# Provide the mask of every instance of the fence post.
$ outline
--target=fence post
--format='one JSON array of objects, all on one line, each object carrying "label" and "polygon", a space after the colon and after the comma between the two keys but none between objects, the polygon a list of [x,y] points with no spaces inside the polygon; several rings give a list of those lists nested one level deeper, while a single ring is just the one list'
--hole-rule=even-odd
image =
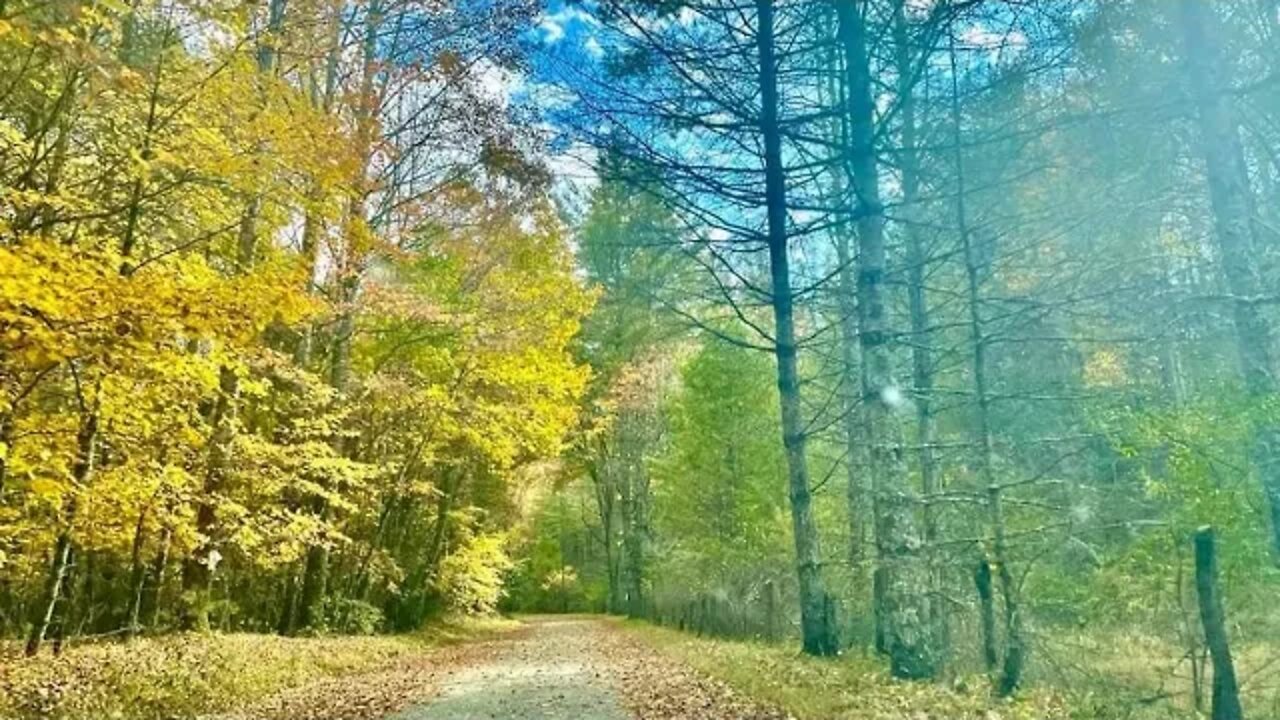
[{"label": "fence post", "polygon": [[1237,681],[1228,643],[1221,592],[1218,582],[1217,561],[1214,529],[1208,525],[1196,530],[1194,538],[1196,586],[1201,619],[1207,646],[1210,652],[1213,669],[1212,702],[1212,720],[1243,720],[1243,714],[1240,702]]}]

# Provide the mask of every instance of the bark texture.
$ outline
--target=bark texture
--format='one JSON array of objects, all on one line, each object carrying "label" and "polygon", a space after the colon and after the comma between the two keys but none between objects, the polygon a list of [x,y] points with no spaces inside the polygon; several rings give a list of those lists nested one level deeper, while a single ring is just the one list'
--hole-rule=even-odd
[{"label": "bark texture", "polygon": [[904,679],[926,679],[937,675],[936,641],[928,593],[929,573],[917,513],[920,498],[909,485],[903,449],[902,428],[897,413],[904,400],[894,378],[884,295],[884,280],[886,263],[885,218],[875,144],[875,112],[863,2],[839,0],[837,7],[839,41],[845,57],[850,132],[847,165],[855,197],[859,246],[858,311],[863,373],[863,395],[874,499],[878,584],[876,609],[885,652],[889,656],[892,675]]},{"label": "bark texture", "polygon": [[63,525],[56,538],[44,591],[35,611],[25,650],[26,656],[33,656],[37,654],[53,622],[71,563],[73,552],[72,529],[77,510],[77,493],[87,486],[95,471],[99,426],[97,411],[83,411],[83,417],[77,435],[76,457],[72,470],[73,485],[64,504]]},{"label": "bark texture", "polygon": [[803,649],[807,654],[823,656],[834,655],[838,650],[838,643],[829,610],[830,604],[821,573],[821,554],[810,489],[797,362],[797,348],[789,261],[786,194],[779,117],[777,61],[774,43],[774,9],[771,0],[759,0],[757,4],[759,79],[762,101],[760,124],[764,148],[772,306],[775,324],[775,353],[783,438],[788,471],[788,487],[798,575]]},{"label": "bark texture", "polygon": [[1239,697],[1239,689],[1228,641],[1223,605],[1218,582],[1215,534],[1211,527],[1202,527],[1196,533],[1194,538],[1196,584],[1200,613],[1206,644],[1210,652],[1213,669],[1212,702],[1211,715],[1213,720],[1242,720],[1243,713]]}]

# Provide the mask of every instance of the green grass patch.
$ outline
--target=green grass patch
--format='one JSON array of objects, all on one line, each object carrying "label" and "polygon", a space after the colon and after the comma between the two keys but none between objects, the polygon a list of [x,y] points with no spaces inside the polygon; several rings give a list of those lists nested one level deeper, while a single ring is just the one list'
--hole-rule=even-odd
[{"label": "green grass patch", "polygon": [[7,648],[0,660],[0,717],[4,720],[126,720],[165,720],[228,711],[293,687],[321,679],[359,673],[438,647],[517,628],[519,622],[497,619],[461,619],[438,623],[416,634],[396,636],[291,638],[250,634],[184,634],[71,647],[58,657],[46,655],[28,659],[18,656],[15,648]]}]

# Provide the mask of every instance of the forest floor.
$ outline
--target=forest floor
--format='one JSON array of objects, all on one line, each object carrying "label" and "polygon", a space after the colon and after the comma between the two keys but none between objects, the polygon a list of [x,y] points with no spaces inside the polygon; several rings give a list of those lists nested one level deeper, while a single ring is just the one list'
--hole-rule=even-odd
[{"label": "forest floor", "polygon": [[219,716],[219,720],[530,720],[780,720],[788,715],[738,696],[726,685],[699,673],[680,661],[667,656],[614,622],[593,617],[528,617],[521,629],[491,638],[439,650],[374,670],[301,686],[269,698],[233,714]]},{"label": "forest floor", "polygon": [[1063,720],[1068,717],[1114,717],[1109,711],[1071,715],[1060,695],[1032,689],[1013,702],[994,700],[982,678],[956,679],[943,683],[904,683],[889,679],[879,658],[853,653],[832,661],[805,657],[793,646],[715,640],[642,623],[590,616],[556,616],[447,622],[408,636],[292,638],[245,634],[178,635],[73,646],[57,658],[45,654],[32,660],[0,652],[0,720],[393,720],[822,720]]},{"label": "forest floor", "polygon": [[[1072,715],[1057,694],[1029,690],[1013,702],[994,699],[982,677],[943,683],[906,683],[888,678],[881,659],[855,653],[834,660],[803,657],[794,646],[708,639],[651,624],[590,616],[525,617],[518,629],[425,653],[359,673],[301,686],[220,720],[790,720],[1064,720]],[[1083,717],[1114,717],[1107,712],[1088,712]]]},{"label": "forest floor", "polygon": [[0,648],[0,720],[377,720],[552,720],[783,720],[788,714],[754,702],[652,641],[649,626],[596,617],[560,616],[502,620],[472,620],[441,624],[409,636],[292,638],[248,634],[170,635],[125,642],[98,642],[71,646],[61,655],[23,659],[15,648]]},{"label": "forest floor", "polygon": [[1073,718],[1144,720],[1198,717],[1191,709],[1167,703],[1132,703],[1118,688],[1101,685],[1073,688],[1037,683],[1012,700],[995,699],[984,676],[954,676],[939,683],[911,683],[889,679],[882,659],[853,651],[831,660],[805,657],[793,645],[710,639],[650,624],[593,616],[524,617],[521,622],[453,646],[439,647],[376,664],[370,670],[297,686],[218,720],[791,720],[1062,720]]}]

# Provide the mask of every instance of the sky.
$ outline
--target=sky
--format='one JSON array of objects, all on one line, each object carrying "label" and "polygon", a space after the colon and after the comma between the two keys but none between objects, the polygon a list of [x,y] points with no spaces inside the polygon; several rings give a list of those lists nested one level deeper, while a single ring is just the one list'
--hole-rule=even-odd
[{"label": "sky", "polygon": [[599,181],[594,169],[597,154],[593,148],[567,137],[551,118],[573,101],[565,92],[552,82],[554,64],[562,62],[596,64],[603,60],[604,52],[596,33],[597,20],[577,3],[549,0],[535,27],[531,30],[529,41],[533,50],[528,74],[512,90],[514,100],[532,104],[547,118],[546,129],[553,139],[547,163],[557,181],[556,196],[570,204],[579,203]]},{"label": "sky", "polygon": [[[599,181],[594,170],[597,154],[593,148],[569,136],[555,118],[573,110],[573,97],[562,86],[565,67],[588,68],[603,61],[606,53],[599,21],[590,11],[594,0],[546,0],[543,11],[528,34],[531,60],[527,69],[518,72],[492,67],[486,83],[497,96],[505,96],[511,102],[525,104],[537,109],[544,119],[544,128],[552,139],[546,160],[557,181],[557,196],[571,204],[581,201]],[[1012,23],[1001,28],[975,21],[960,34],[960,40],[972,49],[986,53],[991,64],[998,65],[1016,59],[1028,44],[1028,38]],[[936,0],[910,0],[916,12],[927,12]],[[693,23],[697,15],[687,10],[676,16],[674,22]]]}]

